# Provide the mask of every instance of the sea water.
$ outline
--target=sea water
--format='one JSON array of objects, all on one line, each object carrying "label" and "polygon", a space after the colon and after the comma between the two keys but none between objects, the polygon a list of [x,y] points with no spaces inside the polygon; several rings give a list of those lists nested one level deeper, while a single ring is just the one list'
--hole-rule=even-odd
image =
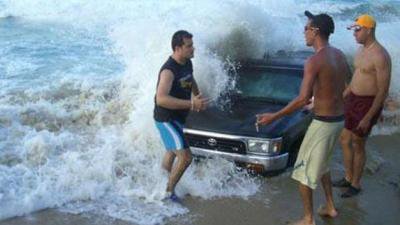
[{"label": "sea water", "polygon": [[[400,100],[400,46],[398,42],[400,6],[399,1],[358,1],[270,0],[246,1],[242,0],[222,1],[122,1],[90,0],[86,1],[34,0],[0,0],[0,220],[48,208],[55,208],[72,213],[86,212],[129,221],[140,224],[161,224],[166,218],[188,212],[184,206],[172,205],[162,201],[168,176],[160,167],[164,150],[152,120],[153,101],[159,68],[171,53],[170,40],[173,33],[181,28],[193,32],[195,48],[194,74],[204,95],[216,100],[220,93],[233,85],[227,74],[241,58],[261,57],[266,53],[273,53],[279,50],[313,50],[305,47],[303,31],[306,19],[303,13],[307,9],[314,13],[325,12],[333,16],[336,27],[330,43],[343,50],[350,60],[358,47],[351,32],[345,29],[357,15],[367,12],[375,16],[378,22],[377,38],[387,49],[392,57],[393,67],[390,97]],[[245,173],[236,171],[234,164],[221,159],[217,159],[191,165],[176,188],[179,196],[189,195],[205,199],[228,197],[246,198],[256,193],[260,186],[259,182]],[[387,119],[374,129],[374,134],[386,134],[398,131],[400,111],[383,111]]]}]

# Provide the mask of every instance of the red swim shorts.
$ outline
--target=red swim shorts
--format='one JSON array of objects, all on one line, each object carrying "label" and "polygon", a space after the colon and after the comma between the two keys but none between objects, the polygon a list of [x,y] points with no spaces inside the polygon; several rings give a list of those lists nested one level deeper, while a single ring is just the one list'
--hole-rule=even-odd
[{"label": "red swim shorts", "polygon": [[349,130],[355,134],[360,137],[367,137],[369,134],[372,128],[377,122],[382,112],[382,108],[375,114],[371,120],[370,125],[366,131],[364,132],[357,128],[360,122],[367,113],[371,107],[373,103],[375,96],[360,96],[353,94],[355,93],[350,92],[350,94],[346,97],[345,102],[344,108],[345,112],[345,128]]}]

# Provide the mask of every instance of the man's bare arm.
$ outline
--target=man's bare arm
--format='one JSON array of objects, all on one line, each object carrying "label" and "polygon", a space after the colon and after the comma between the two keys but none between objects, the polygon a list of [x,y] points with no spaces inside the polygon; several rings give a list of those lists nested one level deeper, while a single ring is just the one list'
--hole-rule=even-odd
[{"label": "man's bare arm", "polygon": [[192,89],[192,94],[195,96],[199,95],[200,93],[196,80],[193,78]]},{"label": "man's bare arm", "polygon": [[375,64],[376,69],[377,73],[376,74],[377,86],[378,90],[371,107],[367,114],[365,115],[363,119],[370,121],[372,118],[378,111],[383,105],[386,98],[387,97],[389,88],[391,76],[391,61],[390,56],[383,53],[378,58],[378,59]]},{"label": "man's bare arm", "polygon": [[349,94],[351,90],[350,87],[350,83],[352,78],[351,74],[352,74],[350,66],[347,61],[345,56],[342,52],[344,58],[345,62],[344,62],[346,66],[346,76],[345,89],[343,93],[343,98],[344,98]]},{"label": "man's bare arm", "polygon": [[171,90],[174,77],[174,76],[171,70],[165,69],[160,74],[160,78],[157,90],[156,97],[156,104],[165,108],[170,109],[190,109],[191,107],[191,101],[189,100],[185,100],[173,97],[169,95],[170,90]]}]

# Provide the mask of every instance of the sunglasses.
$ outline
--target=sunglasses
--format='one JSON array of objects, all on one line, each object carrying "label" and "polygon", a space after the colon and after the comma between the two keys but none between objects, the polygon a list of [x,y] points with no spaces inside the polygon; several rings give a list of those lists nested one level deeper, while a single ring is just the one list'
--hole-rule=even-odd
[{"label": "sunglasses", "polygon": [[361,31],[362,27],[358,25],[355,25],[347,27],[348,30],[354,30],[352,31],[357,32]]},{"label": "sunglasses", "polygon": [[358,32],[363,28],[360,26],[356,26],[353,28],[354,32]]},{"label": "sunglasses", "polygon": [[304,26],[304,31],[311,30],[319,30],[319,28],[308,26]]}]

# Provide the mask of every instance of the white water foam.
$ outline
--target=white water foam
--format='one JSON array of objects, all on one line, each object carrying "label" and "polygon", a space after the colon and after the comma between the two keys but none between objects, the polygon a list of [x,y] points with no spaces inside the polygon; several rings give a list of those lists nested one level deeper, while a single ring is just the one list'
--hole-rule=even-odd
[{"label": "white water foam", "polygon": [[[162,201],[167,178],[160,167],[161,157],[164,151],[152,120],[153,100],[158,70],[171,52],[170,37],[177,29],[186,29],[193,33],[195,46],[194,72],[203,93],[213,99],[217,98],[220,92],[231,85],[227,75],[227,66],[239,58],[260,57],[267,51],[304,49],[303,28],[306,18],[302,15],[305,8],[317,13],[321,9],[337,15],[346,10],[358,9],[360,3],[313,1],[221,1],[172,1],[168,2],[150,1],[137,2],[119,1],[35,1],[21,0],[0,3],[0,15],[4,17],[11,15],[21,21],[25,37],[32,41],[24,40],[24,46],[32,54],[44,49],[60,48],[54,55],[31,55],[27,59],[5,50],[1,52],[7,60],[0,61],[6,75],[1,77],[0,120],[0,219],[21,215],[45,208],[56,207],[71,213],[88,212],[143,224],[159,224],[169,217],[187,212],[186,207],[170,206]],[[235,196],[245,198],[257,192],[260,184],[256,180],[236,171],[233,164],[221,159],[217,159],[191,165],[176,189],[181,196],[188,194],[206,199]],[[392,55],[393,71],[391,95],[397,97],[400,89],[398,76],[400,49],[395,38],[399,32],[399,20],[392,16],[389,21],[378,24],[377,37]],[[332,44],[344,50],[347,55],[352,55],[357,47],[351,33],[344,28],[352,22],[352,16],[344,16],[336,21],[336,31],[332,38]],[[397,131],[398,119],[383,126],[382,132]],[[400,112],[385,112],[396,116]],[[49,32],[54,36],[39,35]],[[35,31],[35,25],[42,27]]]}]

